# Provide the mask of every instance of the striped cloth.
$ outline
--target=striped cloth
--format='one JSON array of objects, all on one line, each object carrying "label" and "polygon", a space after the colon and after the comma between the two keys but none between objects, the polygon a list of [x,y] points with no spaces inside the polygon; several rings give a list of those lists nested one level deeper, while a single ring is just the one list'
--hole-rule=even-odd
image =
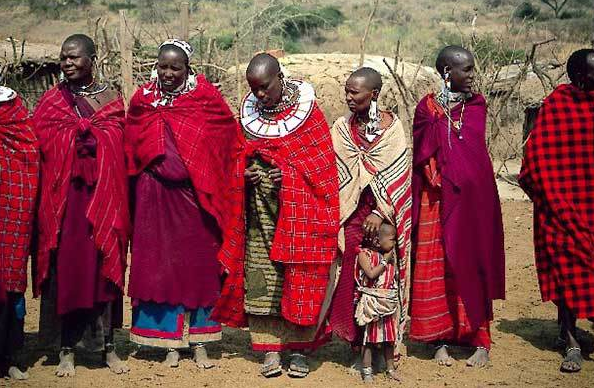
[{"label": "striped cloth", "polygon": [[41,196],[38,215],[39,227],[38,269],[35,290],[39,294],[43,282],[48,277],[50,264],[50,252],[57,248],[59,235],[66,204],[67,194],[71,179],[76,151],[75,140],[77,133],[88,130],[97,141],[97,153],[98,177],[94,193],[85,215],[93,227],[93,235],[96,246],[104,256],[101,274],[123,290],[126,261],[126,251],[130,228],[128,208],[127,181],[123,144],[124,110],[123,100],[118,98],[108,103],[89,118],[81,118],[66,100],[61,89],[67,86],[62,83],[45,93],[40,100],[33,116],[34,127],[39,140],[42,155],[41,172],[43,179],[40,186]]},{"label": "striped cloth", "polygon": [[[484,322],[476,330],[472,329],[465,310],[464,305],[455,288],[456,284],[451,270],[449,270],[445,256],[442,239],[440,217],[440,189],[433,189],[426,185],[422,193],[417,239],[415,246],[415,264],[413,275],[411,298],[411,321],[409,337],[413,340],[424,342],[431,342],[442,341],[483,347],[490,349],[490,342],[489,322]],[[440,178],[435,169],[426,169],[426,176],[435,183],[439,182]],[[487,306],[488,314],[492,316],[492,306]],[[435,167],[435,160],[431,158],[430,163]]]},{"label": "striped cloth", "polygon": [[[341,226],[338,243],[340,252],[346,254],[345,226],[359,207],[364,191],[369,187],[376,203],[376,209],[382,213],[385,219],[396,227],[397,235],[396,253],[399,269],[397,282],[400,290],[400,309],[396,314],[398,326],[397,335],[397,342],[401,342],[408,312],[409,276],[411,237],[411,208],[412,202],[411,179],[411,161],[407,146],[407,139],[401,121],[394,115],[392,124],[366,148],[356,131],[353,114],[349,114],[336,120],[331,131],[334,149],[336,154],[340,185],[340,210]],[[329,314],[332,321],[340,322],[339,315],[344,316],[346,312],[338,312],[333,309],[349,307],[348,313],[352,316],[353,312],[352,307],[340,302],[345,296],[344,290],[354,289],[352,275],[338,269],[336,278],[331,281],[324,306],[332,310]],[[342,330],[353,340],[355,337],[354,333],[348,333],[346,325]],[[343,282],[342,291],[337,288],[338,282]],[[348,280],[351,284],[347,286],[344,282]]]},{"label": "striped cloth", "polygon": [[[384,272],[377,278],[372,280],[366,277],[364,270],[357,264],[354,275],[358,285],[359,295],[359,299],[356,310],[355,315],[358,324],[365,327],[363,338],[363,344],[372,343],[381,343],[385,342],[394,343],[398,340],[398,319],[399,305],[397,277],[397,268],[393,263],[389,263],[385,268]],[[379,265],[382,258],[381,253],[367,249],[362,249],[361,253],[366,255],[370,260],[372,268]]]}]

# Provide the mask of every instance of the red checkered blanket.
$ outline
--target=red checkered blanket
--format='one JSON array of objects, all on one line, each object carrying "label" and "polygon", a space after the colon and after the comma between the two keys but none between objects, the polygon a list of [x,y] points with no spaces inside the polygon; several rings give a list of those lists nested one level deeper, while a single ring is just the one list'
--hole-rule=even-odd
[{"label": "red checkered blanket", "polygon": [[27,285],[27,262],[38,181],[39,159],[38,145],[32,127],[27,110],[23,105],[19,97],[12,100],[0,103],[0,300],[4,294],[3,291],[24,292]]},{"label": "red checkered blanket", "polygon": [[129,172],[134,175],[140,172],[157,157],[165,154],[165,131],[168,127],[174,138],[176,147],[189,174],[201,206],[216,218],[220,226],[225,225],[228,214],[229,185],[239,148],[239,127],[229,107],[218,90],[206,80],[205,76],[199,75],[195,89],[176,98],[172,105],[161,105],[153,103],[159,98],[159,93],[154,83],[145,84],[136,92],[131,101],[126,124],[126,150]]},{"label": "red checkered blanket", "polygon": [[98,177],[92,199],[86,211],[86,216],[93,227],[93,235],[96,246],[102,253],[104,257],[101,270],[102,275],[123,289],[126,263],[126,251],[130,228],[127,191],[127,181],[123,142],[123,132],[125,115],[123,101],[120,97],[104,106],[89,118],[81,118],[65,99],[60,88],[66,87],[61,83],[43,95],[33,115],[35,131],[39,139],[42,156],[41,171],[42,175],[40,209],[38,214],[39,237],[38,267],[35,291],[39,292],[43,281],[47,278],[50,264],[50,252],[58,247],[58,239],[65,208],[68,188],[71,180],[73,164],[76,153],[75,140],[77,133],[88,129],[97,141],[97,155]]},{"label": "red checkered blanket", "polygon": [[594,107],[594,92],[585,92],[572,85],[560,85],[544,102],[527,143],[520,178],[521,185],[534,202],[534,237],[536,261],[541,292],[543,300],[562,301],[580,318],[594,317]]},{"label": "red checkered blanket", "polygon": [[[270,256],[271,260],[299,268],[311,263],[329,267],[337,253],[337,236],[339,225],[338,173],[329,128],[319,107],[315,103],[312,112],[299,129],[283,137],[244,141],[241,155],[237,161],[232,190],[234,198],[228,211],[232,214],[231,223],[226,233],[219,257],[228,274],[220,299],[211,318],[230,326],[239,327],[247,325],[244,309],[244,271],[245,221],[244,214],[245,191],[244,172],[248,158],[257,155],[267,162],[279,167],[283,175],[279,196],[279,215]],[[303,303],[306,298],[313,298],[308,288],[308,277],[302,275],[300,284],[293,284],[290,292],[284,292],[281,304],[285,305],[289,301],[307,308],[319,310],[319,303]],[[310,325],[317,323],[317,315],[309,311],[302,311],[302,316],[284,316],[295,324]],[[288,312],[283,308],[283,314]]]}]

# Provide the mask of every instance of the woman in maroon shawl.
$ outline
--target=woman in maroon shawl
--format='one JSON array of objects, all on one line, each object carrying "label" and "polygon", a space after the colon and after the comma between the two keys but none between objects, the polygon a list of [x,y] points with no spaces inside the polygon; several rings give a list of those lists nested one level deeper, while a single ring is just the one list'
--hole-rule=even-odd
[{"label": "woman in maroon shawl", "polygon": [[580,345],[577,338],[576,321],[579,317],[594,319],[594,108],[594,50],[584,49],[572,54],[567,63],[567,73],[572,83],[558,86],[554,92],[545,99],[526,145],[520,180],[522,187],[534,203],[534,238],[536,265],[542,298],[546,301],[552,301],[558,306],[558,319],[560,327],[560,339],[565,345],[565,358],[560,366],[563,372],[578,372],[583,362]]},{"label": "woman in maroon shawl", "polygon": [[441,365],[451,365],[452,361],[447,351],[447,343],[470,345],[477,349],[467,361],[467,365],[482,367],[488,363],[491,344],[489,326],[493,318],[492,299],[504,299],[505,283],[503,232],[500,204],[491,162],[487,151],[485,138],[487,109],[484,96],[470,92],[475,69],[473,55],[462,47],[448,46],[441,51],[435,64],[444,81],[442,93],[426,95],[419,103],[416,109],[413,127],[414,146],[413,151],[413,256],[414,263],[411,297],[411,339],[436,344],[435,360]]},{"label": "woman in maroon shawl", "polygon": [[178,366],[180,356],[176,349],[192,346],[194,360],[200,368],[213,367],[203,344],[221,339],[221,325],[209,319],[211,311],[220,294],[220,268],[217,259],[226,212],[225,197],[233,163],[232,157],[238,134],[238,126],[230,109],[217,89],[202,75],[196,76],[188,65],[193,49],[187,42],[175,39],[164,42],[159,49],[155,80],[140,87],[131,100],[126,128],[126,147],[130,173],[136,177],[134,224],[129,292],[133,300],[131,340],[142,345],[168,348],[165,364],[172,367]]},{"label": "woman in maroon shawl", "polygon": [[[88,36],[77,34],[64,40],[60,56],[61,68],[66,80],[44,94],[35,111],[33,119],[42,154],[41,173],[41,195],[38,215],[39,243],[36,271],[35,292],[53,300],[61,322],[61,340],[60,363],[56,371],[57,376],[71,376],[75,375],[73,347],[82,340],[86,327],[93,326],[92,333],[102,333],[104,362],[115,373],[126,373],[129,369],[115,354],[113,328],[121,325],[121,306],[129,228],[128,205],[123,142],[124,112],[123,101],[118,93],[95,79],[93,67],[96,56],[94,43]],[[40,326],[46,321],[42,317]]]},{"label": "woman in maroon shawl", "polygon": [[27,374],[20,371],[14,364],[15,353],[22,347],[24,340],[25,292],[27,285],[27,265],[38,182],[39,158],[38,144],[29,117],[29,113],[15,91],[0,85],[0,378],[7,376],[16,379],[27,379]]}]

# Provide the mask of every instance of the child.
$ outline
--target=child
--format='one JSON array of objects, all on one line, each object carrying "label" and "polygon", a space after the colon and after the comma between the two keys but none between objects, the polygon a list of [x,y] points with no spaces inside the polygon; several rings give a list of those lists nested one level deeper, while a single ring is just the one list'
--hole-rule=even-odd
[{"label": "child", "polygon": [[359,326],[365,326],[363,337],[363,362],[362,375],[364,382],[369,383],[373,381],[372,352],[373,347],[383,348],[387,371],[387,375],[394,380],[399,380],[394,365],[394,346],[398,324],[395,320],[395,314],[399,307],[397,293],[396,277],[398,268],[394,265],[395,255],[394,249],[396,240],[396,230],[394,226],[384,222],[380,228],[378,236],[373,243],[373,248],[362,248],[358,255],[358,264],[355,269],[355,279],[358,285],[359,297],[355,314],[356,321]]}]

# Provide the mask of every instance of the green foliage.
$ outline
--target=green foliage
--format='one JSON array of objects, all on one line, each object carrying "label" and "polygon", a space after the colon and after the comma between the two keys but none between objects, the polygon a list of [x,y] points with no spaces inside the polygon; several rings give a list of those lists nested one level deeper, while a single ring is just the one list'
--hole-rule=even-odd
[{"label": "green foliage", "polygon": [[232,47],[234,43],[235,37],[234,33],[228,32],[226,33],[222,33],[217,36],[215,40],[215,43],[217,47],[221,50],[229,50],[227,49],[233,48]]},{"label": "green foliage", "polygon": [[484,3],[488,8],[493,9],[497,8],[502,5],[503,1],[504,0],[483,0]]},{"label": "green foliage", "polygon": [[284,8],[285,19],[282,23],[278,31],[287,38],[291,40],[297,40],[307,34],[313,34],[317,33],[319,29],[324,29],[336,27],[344,22],[345,18],[343,14],[338,8],[331,6],[323,7],[310,11],[297,5]]},{"label": "green foliage", "polygon": [[[482,64],[491,64],[497,66],[504,66],[524,59],[526,54],[524,50],[514,49],[504,42],[497,40],[492,34],[484,34],[486,35],[477,36],[473,44],[472,50],[474,55]],[[437,55],[442,48],[449,45],[456,45],[469,48],[469,46],[460,35],[443,32],[438,38],[438,43],[434,51],[433,60],[437,59]]]},{"label": "green foliage", "polygon": [[27,0],[30,11],[37,13],[43,14],[49,17],[57,18],[64,12],[69,9],[74,8],[85,6],[90,4],[93,0]]},{"label": "green foliage", "polygon": [[522,19],[532,20],[537,18],[540,13],[540,9],[536,7],[529,1],[525,1],[519,5],[515,10],[513,15],[515,18]]},{"label": "green foliage", "polygon": [[137,4],[133,3],[132,0],[127,0],[124,2],[117,2],[109,3],[108,5],[108,9],[113,12],[117,12],[122,9],[129,10],[137,8]]}]

